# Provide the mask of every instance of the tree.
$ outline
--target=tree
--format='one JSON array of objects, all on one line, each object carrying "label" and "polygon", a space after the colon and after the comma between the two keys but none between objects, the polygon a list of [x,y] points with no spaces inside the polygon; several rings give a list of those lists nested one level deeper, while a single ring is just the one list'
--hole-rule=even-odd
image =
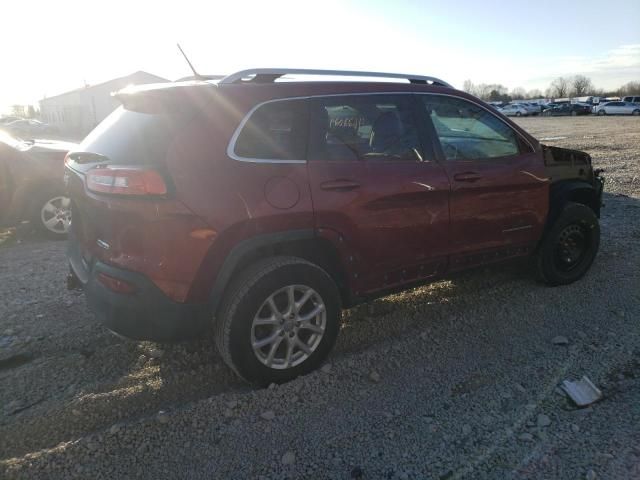
[{"label": "tree", "polygon": [[640,95],[640,81],[631,81],[621,86],[617,93],[619,96],[632,95]]},{"label": "tree", "polygon": [[510,95],[515,99],[525,99],[527,98],[527,94],[524,88],[522,87],[516,87],[511,91]]},{"label": "tree", "polygon": [[550,93],[549,97],[560,98],[565,98],[568,94],[568,83],[566,79],[562,77],[559,77],[552,81],[549,88],[548,93]]},{"label": "tree", "polygon": [[572,80],[572,95],[577,97],[584,96],[592,92],[593,88],[593,84],[589,78],[583,75],[576,75]]},{"label": "tree", "polygon": [[475,86],[471,80],[469,79],[468,79],[464,81],[463,86],[463,91],[468,92],[466,93],[474,94],[475,90]]},{"label": "tree", "polygon": [[543,95],[541,90],[537,89],[533,89],[528,91],[527,96],[530,99],[540,99],[542,96]]}]

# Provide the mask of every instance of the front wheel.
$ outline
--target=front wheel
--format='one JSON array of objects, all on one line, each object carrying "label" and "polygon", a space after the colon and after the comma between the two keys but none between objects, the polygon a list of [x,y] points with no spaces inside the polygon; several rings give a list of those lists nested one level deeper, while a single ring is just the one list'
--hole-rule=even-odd
[{"label": "front wheel", "polygon": [[536,254],[535,261],[536,272],[539,279],[552,286],[572,283],[582,277],[589,269],[598,251],[600,238],[600,230],[598,218],[592,209],[582,204],[570,202],[565,206],[553,225],[545,234]]},{"label": "front wheel", "polygon": [[598,115],[601,116],[602,116],[606,115],[606,111],[603,109],[602,109],[598,111]]},{"label": "front wheel", "polygon": [[577,116],[577,112],[576,111],[572,111],[571,114],[571,116]]},{"label": "front wheel", "polygon": [[521,113],[520,112],[516,112],[515,116],[518,117],[522,116],[521,115]]},{"label": "front wheel", "polygon": [[632,115],[636,116],[640,115],[640,109],[635,109],[637,110],[633,110]]},{"label": "front wheel", "polygon": [[252,265],[241,273],[234,281],[224,299],[215,321],[215,330],[217,347],[226,363],[241,377],[251,383],[262,386],[272,383],[282,383],[308,373],[319,367],[333,347],[339,330],[340,298],[337,287],[331,277],[321,268],[300,258],[283,256],[270,258]]}]

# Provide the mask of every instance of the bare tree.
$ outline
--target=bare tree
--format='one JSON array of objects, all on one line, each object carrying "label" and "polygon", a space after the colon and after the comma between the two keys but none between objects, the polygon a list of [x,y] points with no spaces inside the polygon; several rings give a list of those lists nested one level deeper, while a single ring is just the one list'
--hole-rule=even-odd
[{"label": "bare tree", "polygon": [[491,85],[484,84],[480,84],[476,86],[476,90],[475,95],[483,100],[488,100],[492,89]]},{"label": "bare tree", "polygon": [[586,95],[590,93],[593,89],[593,85],[590,79],[583,75],[576,75],[572,80],[572,95],[578,97]]},{"label": "bare tree", "polygon": [[522,87],[515,87],[510,93],[511,96],[515,99],[525,99],[527,98],[527,94],[526,90]]},{"label": "bare tree", "polygon": [[476,88],[473,82],[469,79],[468,79],[464,81],[463,86],[463,91],[464,91],[471,94],[475,94],[475,90]]},{"label": "bare tree", "polygon": [[640,95],[640,81],[630,81],[622,86],[618,91],[618,96],[631,95]]},{"label": "bare tree", "polygon": [[527,97],[531,99],[538,99],[542,97],[542,91],[538,89],[531,89],[533,90],[529,90],[527,94]]},{"label": "bare tree", "polygon": [[559,77],[551,82],[548,92],[550,93],[549,97],[560,98],[565,98],[568,94],[568,87],[569,85],[567,80],[563,77]]}]

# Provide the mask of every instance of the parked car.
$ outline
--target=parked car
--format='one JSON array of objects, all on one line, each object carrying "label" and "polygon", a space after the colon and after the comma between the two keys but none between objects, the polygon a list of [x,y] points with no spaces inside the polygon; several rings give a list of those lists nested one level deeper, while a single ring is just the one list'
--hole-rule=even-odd
[{"label": "parked car", "polygon": [[566,103],[561,103],[563,104],[558,104],[549,108],[545,109],[542,113],[543,116],[564,116],[568,115],[572,116],[583,115],[587,115],[591,113],[591,106],[583,104],[576,103],[572,104]]},{"label": "parked car", "polygon": [[48,141],[26,142],[0,133],[0,225],[5,226],[14,225],[24,220],[28,220],[43,233],[52,238],[65,238],[71,221],[70,200],[65,194],[65,188],[63,183],[64,157],[67,152],[77,146],[69,143]]},{"label": "parked car", "polygon": [[537,115],[541,113],[541,109],[539,105],[527,102],[521,102],[519,104],[525,107],[528,111],[530,115]]},{"label": "parked car", "polygon": [[640,96],[627,96],[623,98],[622,101],[630,103],[633,103],[640,104]]},{"label": "parked car", "polygon": [[[68,252],[70,265],[69,288],[82,287],[91,308],[109,329],[131,338],[171,341],[212,333],[224,361],[244,379],[259,385],[286,381],[317,368],[326,359],[339,331],[341,309],[456,272],[502,260],[531,256],[537,277],[552,286],[573,283],[587,272],[599,247],[599,220],[603,182],[587,153],[542,145],[516,124],[480,100],[435,78],[365,72],[361,76],[403,78],[411,83],[339,82],[337,76],[357,77],[353,72],[262,69],[235,73],[217,82],[197,81],[128,88],[116,95],[123,104],[66,157],[66,172],[73,216]],[[282,75],[327,75],[333,80],[275,82]]]},{"label": "parked car", "polygon": [[598,105],[593,108],[593,113],[600,115],[640,115],[640,104],[618,101],[614,101]]},{"label": "parked car", "polygon": [[510,104],[498,109],[501,113],[507,116],[515,116],[517,117],[530,115],[530,109],[528,109],[524,106],[519,104]]},{"label": "parked car", "polygon": [[0,119],[0,125],[4,125],[11,122],[18,120],[22,120],[21,119],[20,117],[12,116],[5,116],[1,118]]},{"label": "parked car", "polygon": [[37,120],[29,119],[20,119],[4,124],[1,128],[12,136],[26,139],[33,138],[44,135],[56,133],[55,127]]}]

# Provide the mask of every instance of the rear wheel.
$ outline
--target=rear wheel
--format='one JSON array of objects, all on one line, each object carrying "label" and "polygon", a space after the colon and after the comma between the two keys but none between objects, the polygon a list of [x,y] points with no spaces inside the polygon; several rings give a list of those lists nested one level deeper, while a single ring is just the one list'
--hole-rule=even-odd
[{"label": "rear wheel", "polygon": [[69,198],[58,193],[46,193],[38,197],[35,204],[32,221],[36,228],[43,234],[52,239],[64,239],[69,231],[71,220],[71,207]]},{"label": "rear wheel", "polygon": [[535,265],[538,278],[550,285],[562,285],[571,283],[579,279],[588,271],[598,251],[600,238],[600,231],[598,219],[592,209],[584,205],[575,203],[567,203],[554,224],[544,236],[535,258]]},{"label": "rear wheel", "polygon": [[339,328],[340,300],[338,289],[330,276],[318,266],[296,257],[275,257],[254,264],[239,275],[224,298],[216,319],[216,342],[223,359],[236,373],[249,382],[258,385],[285,382],[312,371],[320,366],[334,345]]},{"label": "rear wheel", "polygon": [[577,112],[576,111],[572,111],[571,114],[571,116],[577,116]]},{"label": "rear wheel", "polygon": [[606,111],[604,109],[600,109],[598,112],[598,115],[602,116],[606,115]]},{"label": "rear wheel", "polygon": [[521,115],[521,113],[520,112],[516,112],[515,116],[518,117],[522,116]]},{"label": "rear wheel", "polygon": [[637,110],[633,110],[632,115],[640,115],[640,109],[635,109]]}]

